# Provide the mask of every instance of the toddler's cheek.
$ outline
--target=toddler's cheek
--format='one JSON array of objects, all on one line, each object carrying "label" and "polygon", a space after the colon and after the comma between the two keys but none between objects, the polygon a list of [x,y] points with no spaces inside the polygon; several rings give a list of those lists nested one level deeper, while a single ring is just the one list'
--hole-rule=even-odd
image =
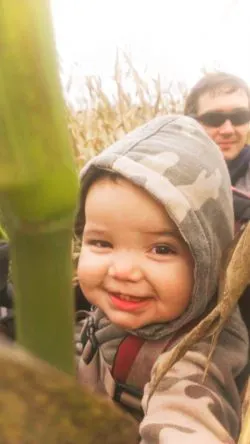
[{"label": "toddler's cheek", "polygon": [[102,282],[104,278],[105,274],[105,268],[102,264],[98,264],[98,260],[88,259],[83,257],[79,259],[79,260],[77,272],[79,282],[82,288],[94,288],[100,285]]}]

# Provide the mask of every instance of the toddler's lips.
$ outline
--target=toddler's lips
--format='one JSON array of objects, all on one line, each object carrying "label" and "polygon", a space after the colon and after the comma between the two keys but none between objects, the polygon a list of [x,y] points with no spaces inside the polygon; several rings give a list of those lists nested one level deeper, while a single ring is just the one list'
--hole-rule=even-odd
[{"label": "toddler's lips", "polygon": [[148,298],[138,298],[130,296],[117,293],[110,293],[110,297],[112,302],[114,306],[120,310],[127,311],[134,311],[141,308],[149,302],[152,298],[146,297]]}]

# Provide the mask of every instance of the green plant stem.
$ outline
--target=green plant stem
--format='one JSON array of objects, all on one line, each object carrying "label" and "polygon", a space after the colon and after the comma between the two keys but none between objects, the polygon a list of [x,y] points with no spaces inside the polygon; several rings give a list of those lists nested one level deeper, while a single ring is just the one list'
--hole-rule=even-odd
[{"label": "green plant stem", "polygon": [[10,241],[13,279],[15,291],[15,310],[18,342],[36,355],[68,373],[74,373],[73,342],[73,303],[71,279],[71,239],[78,186],[77,174],[72,152],[70,148],[64,105],[59,77],[49,0],[0,0],[0,50],[1,54],[0,73],[0,204],[4,227]]},{"label": "green plant stem", "polygon": [[71,272],[71,246],[72,234],[70,229],[36,234],[24,234],[13,238],[11,247],[12,255],[12,267],[15,278],[16,296],[15,304],[17,321],[17,334],[19,342],[25,347],[36,355],[49,362],[58,368],[70,373],[74,373],[73,347],[72,343],[73,331],[73,322]]}]

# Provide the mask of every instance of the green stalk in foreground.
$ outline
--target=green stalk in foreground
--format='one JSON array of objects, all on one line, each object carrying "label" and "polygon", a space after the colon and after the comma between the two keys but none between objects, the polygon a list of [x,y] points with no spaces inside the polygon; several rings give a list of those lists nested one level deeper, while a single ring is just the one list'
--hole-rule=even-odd
[{"label": "green stalk in foreground", "polygon": [[74,373],[73,345],[73,302],[71,280],[71,247],[72,231],[77,192],[77,177],[72,154],[69,147],[67,128],[56,60],[56,55],[48,0],[0,0],[0,53],[1,57],[0,72],[0,205],[11,247],[12,271],[16,295],[15,306],[18,342],[36,355],[68,373]]}]

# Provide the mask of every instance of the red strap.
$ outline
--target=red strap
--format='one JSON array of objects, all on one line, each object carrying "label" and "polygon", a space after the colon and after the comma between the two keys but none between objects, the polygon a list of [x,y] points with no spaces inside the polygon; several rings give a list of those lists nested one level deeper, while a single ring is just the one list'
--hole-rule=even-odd
[{"label": "red strap", "polygon": [[121,383],[126,383],[127,378],[131,368],[141,347],[144,345],[145,340],[139,337],[132,335],[127,335],[120,344],[117,351],[114,361],[113,369],[112,370],[112,374],[115,380]]},{"label": "red strap", "polygon": [[[125,384],[127,381],[129,373],[139,352],[141,348],[144,344],[145,340],[139,337],[132,335],[127,335],[120,344],[117,350],[113,365],[112,371],[112,375],[114,379],[118,382]],[[188,331],[192,327],[191,323],[189,324],[182,329],[174,334],[172,338],[166,340],[166,345],[162,350],[162,345],[160,345],[159,354],[168,349],[179,337],[183,333]],[[156,340],[156,347],[158,345]],[[154,361],[151,365],[153,366]]]},{"label": "red strap", "polygon": [[[125,384],[127,380],[132,367],[137,356],[141,348],[145,342],[145,340],[139,337],[132,335],[127,335],[120,344],[117,350],[113,365],[112,371],[112,375],[115,381]],[[164,352],[168,350],[182,335],[188,333],[193,327],[197,325],[202,318],[209,312],[210,312],[214,305],[216,300],[215,296],[210,302],[205,312],[198,318],[191,321],[174,334],[171,339],[166,339],[166,345],[162,350],[162,345],[158,346],[157,340],[155,343],[159,348],[159,354],[159,355]],[[152,360],[152,368],[154,363]]]},{"label": "red strap", "polygon": [[[144,344],[145,340],[139,337],[132,335],[127,335],[120,344],[117,350],[113,365],[112,371],[112,375],[115,380],[120,383],[126,384],[129,374],[136,358],[141,348]],[[177,341],[181,335],[190,331],[192,327],[197,324],[197,319],[187,324],[173,335],[171,339],[167,339],[165,347],[162,350],[162,345],[158,346],[157,340],[156,342],[156,347],[159,347],[159,355],[167,350],[171,347],[173,343]],[[152,368],[154,363],[152,360]]]}]

